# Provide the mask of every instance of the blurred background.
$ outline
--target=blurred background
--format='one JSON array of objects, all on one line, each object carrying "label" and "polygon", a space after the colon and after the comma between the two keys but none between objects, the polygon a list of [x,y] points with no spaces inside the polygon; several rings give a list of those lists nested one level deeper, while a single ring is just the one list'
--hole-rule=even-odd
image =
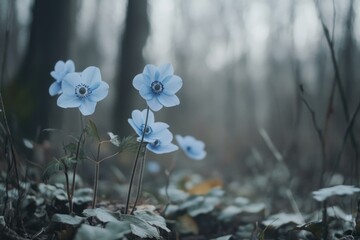
[{"label": "blurred background", "polygon": [[[359,104],[360,78],[360,2],[352,0],[300,1],[276,0],[230,0],[226,1],[206,0],[104,0],[6,0],[0,2],[0,52],[4,77],[1,86],[7,111],[14,137],[21,145],[23,137],[41,144],[52,136],[38,133],[45,128],[56,128],[79,132],[79,115],[77,109],[62,109],[56,106],[56,97],[49,97],[48,89],[53,80],[50,75],[57,60],[73,59],[78,72],[90,65],[101,68],[102,78],[111,86],[108,97],[97,104],[96,113],[87,118],[96,122],[102,137],[107,138],[106,131],[125,136],[133,133],[127,122],[132,110],[146,108],[146,104],[131,84],[134,76],[142,71],[146,63],[157,64],[172,63],[176,74],[183,79],[183,87],[178,93],[181,102],[179,106],[163,109],[155,114],[156,120],[168,123],[173,134],[192,135],[206,143],[207,157],[202,161],[190,161],[181,152],[164,156],[149,155],[149,158],[160,164],[160,172],[152,176],[153,180],[165,178],[163,171],[170,166],[173,158],[178,158],[177,168],[190,170],[208,178],[219,178],[228,186],[261,195],[269,190],[269,185],[290,187],[296,194],[308,196],[311,190],[333,183],[359,184],[359,160],[360,122],[356,116]],[[132,156],[116,161],[125,172],[133,160]],[[57,136],[51,139],[52,149],[56,149]],[[31,155],[30,161],[38,161]],[[107,175],[105,167],[102,174]]]}]

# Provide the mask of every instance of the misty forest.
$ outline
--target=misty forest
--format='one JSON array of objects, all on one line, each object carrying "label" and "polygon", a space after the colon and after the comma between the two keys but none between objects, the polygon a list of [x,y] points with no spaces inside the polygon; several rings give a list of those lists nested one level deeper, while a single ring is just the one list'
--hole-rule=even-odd
[{"label": "misty forest", "polygon": [[360,240],[360,0],[354,0],[127,0],[0,0],[0,239],[9,240],[107,240],[128,239],[241,240],[333,240]]}]

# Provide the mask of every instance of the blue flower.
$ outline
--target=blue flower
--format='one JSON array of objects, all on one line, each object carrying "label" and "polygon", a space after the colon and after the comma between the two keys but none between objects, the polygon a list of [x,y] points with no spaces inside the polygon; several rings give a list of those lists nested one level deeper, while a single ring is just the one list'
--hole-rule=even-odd
[{"label": "blue flower", "polygon": [[97,102],[103,100],[108,94],[109,86],[106,82],[102,81],[101,76],[100,70],[96,67],[91,67],[86,68],[81,74],[76,72],[67,74],[64,78],[62,82],[62,89],[63,93],[59,97],[57,101],[57,106],[64,108],[73,108],[78,107],[81,113],[85,116],[90,115],[94,113]]},{"label": "blue flower", "polygon": [[[168,134],[169,130],[167,129],[169,126],[168,124],[161,122],[155,122],[154,115],[153,113],[150,109],[149,112],[147,124],[144,137],[144,142],[153,142],[157,139],[161,138],[164,134]],[[132,113],[132,118],[128,119],[128,122],[138,135],[138,141],[141,141],[145,125],[147,111],[146,109],[142,111],[138,110],[134,110]]]},{"label": "blue flower", "polygon": [[60,60],[55,64],[54,71],[53,70],[50,74],[55,80],[55,82],[51,84],[51,85],[49,88],[49,94],[52,96],[62,93],[61,85],[64,78],[68,73],[71,73],[75,71],[75,66],[73,61],[72,60],[68,60],[65,62]]},{"label": "blue flower", "polygon": [[176,139],[180,147],[188,157],[194,160],[201,160],[205,158],[206,154],[205,150],[204,149],[205,145],[203,141],[198,140],[191,136],[187,136],[183,137],[179,135],[176,135]]},{"label": "blue flower", "polygon": [[163,134],[162,134],[161,138],[156,139],[155,141],[147,144],[146,148],[150,151],[156,154],[160,154],[169,153],[178,150],[178,146],[172,143],[171,142],[173,138],[172,132],[168,131]]},{"label": "blue flower", "polygon": [[182,86],[182,80],[179,76],[173,75],[173,68],[171,64],[164,64],[159,67],[152,65],[146,65],[142,73],[135,76],[133,80],[133,85],[139,92],[142,97],[146,100],[149,107],[154,111],[160,110],[163,106],[170,107],[178,105],[180,102],[178,98],[175,94]]}]

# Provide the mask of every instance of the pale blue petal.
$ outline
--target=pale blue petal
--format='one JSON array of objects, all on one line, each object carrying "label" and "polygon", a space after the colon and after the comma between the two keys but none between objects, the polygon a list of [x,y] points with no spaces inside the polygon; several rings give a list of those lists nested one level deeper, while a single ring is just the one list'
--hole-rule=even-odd
[{"label": "pale blue petal", "polygon": [[67,60],[65,64],[65,68],[68,73],[74,72],[75,70],[75,65],[73,61],[71,60]]},{"label": "pale blue petal", "polygon": [[148,101],[147,102],[147,103],[151,110],[155,111],[159,111],[163,106],[158,100],[158,98],[154,97],[154,98]]},{"label": "pale blue petal", "polygon": [[52,83],[49,88],[49,94],[52,96],[54,96],[60,93],[61,93],[61,82],[58,82],[56,81]]},{"label": "pale blue petal", "polygon": [[156,154],[160,154],[169,153],[178,150],[178,147],[172,143],[164,145],[162,143],[160,146],[154,147],[155,146],[151,144],[147,144],[147,149]]},{"label": "pale blue petal", "polygon": [[166,107],[170,107],[175,106],[180,104],[179,98],[175,95],[171,95],[161,94],[158,96],[157,97],[158,101],[164,106]]},{"label": "pale blue petal", "polygon": [[136,124],[133,119],[128,119],[128,122],[130,125],[134,130],[138,136],[141,136],[142,135],[141,128],[140,130]]},{"label": "pale blue petal", "polygon": [[154,133],[162,131],[170,127],[169,126],[169,125],[165,123],[161,122],[155,122],[155,123],[151,125],[153,132],[156,132]]},{"label": "pale blue petal", "polygon": [[144,86],[144,85],[140,88],[139,92],[142,97],[147,101],[151,100],[155,95],[154,94],[151,88],[147,86]]},{"label": "pale blue petal", "polygon": [[149,80],[149,79],[151,80],[150,83],[154,81],[155,80],[155,76],[158,71],[158,67],[154,65],[150,64],[149,64],[147,65],[146,65],[143,71],[143,72],[145,79],[145,80]]},{"label": "pale blue petal", "polygon": [[82,100],[74,95],[76,94],[72,95],[61,94],[58,98],[57,101],[57,105],[60,107],[65,108],[69,108],[78,107],[82,104]]},{"label": "pale blue petal", "polygon": [[81,84],[81,78],[79,73],[70,73],[68,74],[67,74],[61,83],[62,85],[62,91],[68,95],[73,94],[75,95],[75,89],[77,85]]},{"label": "pale blue petal", "polygon": [[194,160],[201,160],[205,158],[206,154],[206,152],[204,151],[195,152],[191,151],[185,151],[185,154],[190,158]]},{"label": "pale blue petal", "polygon": [[161,76],[161,80],[164,80],[165,78],[174,74],[173,66],[170,64],[164,64],[159,67],[159,71]]},{"label": "pale blue petal", "polygon": [[141,126],[144,122],[143,121],[142,114],[139,110],[136,110],[132,111],[132,119],[137,128],[140,128]]},{"label": "pale blue petal", "polygon": [[135,89],[139,90],[144,87],[150,87],[151,85],[151,81],[149,81],[147,82],[144,77],[143,74],[139,74],[135,76],[133,80],[133,83],[132,83],[135,88]]},{"label": "pale blue petal", "polygon": [[61,77],[59,73],[55,71],[51,71],[53,72],[50,72],[50,75],[57,81],[61,81]]},{"label": "pale blue petal", "polygon": [[92,92],[88,97],[91,101],[96,102],[103,100],[108,94],[109,89],[109,85],[105,82],[101,81],[99,85],[96,89],[92,89]]},{"label": "pale blue petal", "polygon": [[[150,109],[149,111],[147,125],[152,125],[155,121],[154,114]],[[143,123],[144,124],[145,124],[147,112],[147,109],[145,109],[142,111]]]},{"label": "pale blue petal", "polygon": [[172,76],[172,77],[166,79],[163,83],[164,88],[163,92],[168,95],[172,95],[176,93],[182,86],[183,85],[182,80],[180,77],[176,76]]},{"label": "pale blue petal", "polygon": [[171,142],[173,138],[173,136],[171,132],[167,129],[164,129],[164,130],[156,132],[153,132],[152,136],[151,134],[151,138],[155,140],[157,139],[161,141],[162,143],[167,144]]},{"label": "pale blue petal", "polygon": [[182,148],[184,147],[182,147],[184,144],[184,140],[182,139],[184,139],[181,135],[177,135],[175,136],[176,140],[181,147]]},{"label": "pale blue petal", "polygon": [[60,60],[61,61],[59,61],[56,63],[54,68],[56,72],[63,72],[65,69],[65,64],[64,62]]},{"label": "pale blue petal", "polygon": [[83,101],[79,108],[80,112],[85,116],[93,114],[95,112],[96,102],[88,101],[90,100],[87,100]]},{"label": "pale blue petal", "polygon": [[92,66],[88,67],[81,73],[81,76],[83,83],[91,87],[92,87],[96,84],[101,81],[101,76],[100,69],[96,67]]}]

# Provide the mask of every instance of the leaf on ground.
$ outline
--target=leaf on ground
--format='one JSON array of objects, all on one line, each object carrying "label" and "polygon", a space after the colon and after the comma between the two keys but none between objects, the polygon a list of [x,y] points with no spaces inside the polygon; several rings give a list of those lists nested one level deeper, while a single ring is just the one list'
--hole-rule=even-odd
[{"label": "leaf on ground", "polygon": [[66,214],[54,214],[51,219],[52,222],[57,222],[69,225],[73,225],[72,226],[80,224],[83,219],[84,218],[82,218],[78,216],[73,216]]},{"label": "leaf on ground", "polygon": [[176,223],[176,228],[179,232],[183,234],[187,234],[191,233],[197,235],[199,232],[199,228],[197,224],[194,219],[190,216],[186,214],[178,217]]},{"label": "leaf on ground", "polygon": [[83,224],[78,230],[75,236],[74,240],[100,240],[98,239],[105,240],[113,240],[117,239],[116,236],[114,236],[112,232],[107,229],[102,228],[94,226],[86,225],[88,224]]},{"label": "leaf on ground", "polygon": [[231,235],[226,235],[224,236],[218,237],[211,240],[228,240],[233,236]]},{"label": "leaf on ground", "polygon": [[109,222],[107,223],[105,228],[109,230],[109,232],[111,232],[114,237],[114,238],[119,239],[123,238],[125,235],[131,233],[131,230],[130,223],[125,221],[121,222],[119,221],[117,222]]},{"label": "leaf on ground", "polygon": [[113,214],[101,208],[96,208],[94,209],[85,209],[83,212],[83,214],[87,217],[95,217],[100,221],[104,223],[108,222],[117,221],[119,220],[117,218],[113,216]]},{"label": "leaf on ground", "polygon": [[222,181],[218,179],[212,179],[210,180],[204,181],[196,185],[190,189],[188,191],[189,194],[196,195],[205,195],[209,193],[212,189],[218,187],[222,187],[223,185]]},{"label": "leaf on ground", "polygon": [[170,229],[167,228],[165,219],[161,216],[154,213],[150,211],[142,210],[138,211],[135,211],[134,214],[137,217],[147,222],[152,225],[160,228],[168,232],[170,232]]},{"label": "leaf on ground", "polygon": [[292,223],[297,225],[304,224],[303,217],[298,214],[280,213],[278,214],[273,215],[261,222],[266,226],[270,226],[276,229],[284,225]]},{"label": "leaf on ground", "polygon": [[145,221],[135,216],[129,215],[121,215],[120,217],[121,221],[125,221],[130,223],[130,227],[133,234],[142,238],[153,238],[160,239],[161,237],[157,228],[151,225]]}]

